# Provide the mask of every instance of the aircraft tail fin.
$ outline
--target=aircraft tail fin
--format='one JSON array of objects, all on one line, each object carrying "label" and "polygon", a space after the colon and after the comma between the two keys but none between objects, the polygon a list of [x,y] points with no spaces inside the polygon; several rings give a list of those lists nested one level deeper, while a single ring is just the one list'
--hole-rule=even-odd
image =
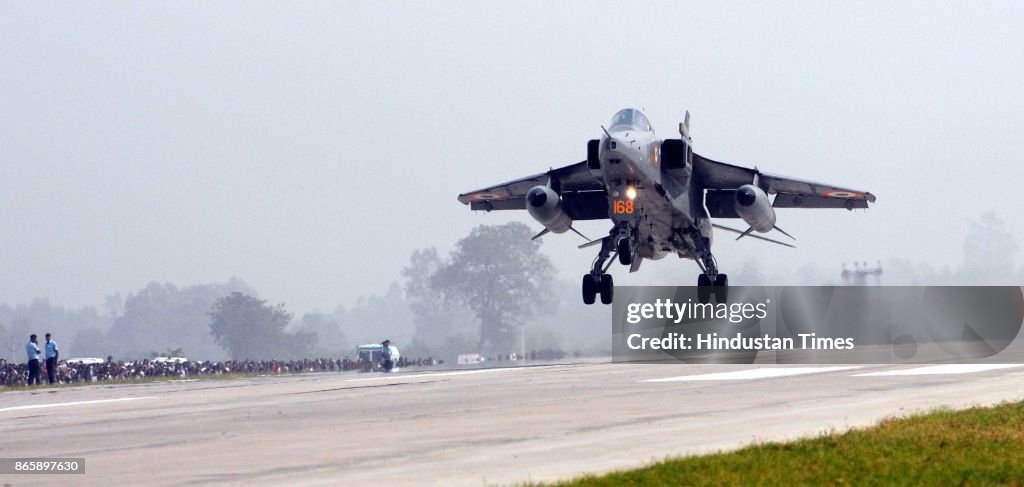
[{"label": "aircraft tail fin", "polygon": [[689,137],[690,125],[690,115],[688,109],[684,116],[684,121],[679,124],[679,131],[681,136],[685,137]]}]

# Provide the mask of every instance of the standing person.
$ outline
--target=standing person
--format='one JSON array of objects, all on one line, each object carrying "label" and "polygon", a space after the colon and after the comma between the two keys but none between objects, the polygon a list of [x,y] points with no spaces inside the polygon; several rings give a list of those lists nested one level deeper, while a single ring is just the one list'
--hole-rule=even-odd
[{"label": "standing person", "polygon": [[32,385],[34,380],[36,385],[40,385],[40,350],[37,344],[37,336],[33,333],[26,345],[26,349],[28,360],[28,367],[29,371],[28,380],[28,385]]},{"label": "standing person", "polygon": [[52,385],[56,382],[56,374],[59,351],[57,342],[51,339],[51,333],[46,333],[45,337],[46,341],[45,348],[46,370],[47,370],[48,383]]},{"label": "standing person", "polygon": [[382,351],[383,367],[386,372],[390,372],[397,366],[400,356],[398,349],[394,346],[392,346],[390,340],[384,340],[382,343]]}]

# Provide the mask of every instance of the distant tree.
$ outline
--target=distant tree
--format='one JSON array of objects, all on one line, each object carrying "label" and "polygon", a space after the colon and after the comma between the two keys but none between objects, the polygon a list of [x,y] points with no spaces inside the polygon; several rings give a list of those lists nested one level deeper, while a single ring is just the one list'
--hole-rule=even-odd
[{"label": "distant tree", "polygon": [[[405,279],[405,293],[415,327],[414,343],[426,354],[431,355],[452,356],[461,352],[472,352],[479,342],[479,330],[472,312],[460,303],[444,300],[444,290],[439,288],[434,278],[446,265],[435,248],[428,248],[414,251],[410,257],[410,262],[402,271],[402,275]],[[448,339],[458,335],[457,341]],[[471,343],[467,348],[464,343]]]},{"label": "distant tree", "polygon": [[1018,249],[1013,237],[1004,227],[1003,221],[993,212],[987,212],[981,216],[979,220],[970,220],[968,232],[963,246],[964,254],[964,264],[963,268],[964,280],[968,283],[992,284],[1013,283],[1013,271],[1015,267],[1015,256]]},{"label": "distant tree", "polygon": [[[113,353],[108,338],[102,329],[94,327],[86,327],[78,330],[71,341],[73,348],[69,348],[68,357],[85,357],[102,358]],[[62,349],[67,348],[62,344]]]},{"label": "distant tree", "polygon": [[60,345],[62,356],[73,357],[78,353],[74,338],[82,328],[95,328],[106,329],[110,327],[111,319],[107,316],[98,314],[94,307],[86,307],[71,309],[52,304],[45,298],[35,298],[29,304],[7,305],[0,305],[0,322],[7,324],[7,334],[4,338],[16,337],[18,349],[23,345],[29,334],[36,333],[42,341],[43,333],[51,332]]},{"label": "distant tree", "polygon": [[228,351],[232,359],[255,359],[294,358],[313,355],[316,338],[316,334],[305,332],[287,334],[284,330],[293,317],[292,313],[286,311],[283,304],[275,306],[268,305],[265,301],[241,293],[235,292],[216,301],[210,313],[211,318],[210,329],[215,341]]},{"label": "distant tree", "polygon": [[339,314],[339,322],[347,337],[356,345],[363,343],[378,343],[385,339],[389,339],[397,346],[411,342],[414,332],[413,315],[406,303],[402,288],[397,282],[392,282],[385,295],[373,295],[360,297],[357,301],[355,306]]},{"label": "distant tree", "polygon": [[335,357],[351,355],[352,346],[349,342],[338,320],[334,315],[325,313],[308,313],[302,316],[300,331],[314,333],[317,337],[317,346],[316,355],[322,355]]},{"label": "distant tree", "polygon": [[182,348],[187,351],[190,359],[205,360],[219,360],[227,356],[224,349],[217,345],[210,335],[210,309],[217,300],[236,292],[254,296],[255,292],[241,280],[234,279],[222,284],[203,284],[180,288],[170,283],[150,283],[124,300],[123,313],[117,317],[108,334],[107,350],[101,356],[112,353],[125,359],[147,357],[149,351]]},{"label": "distant tree", "polygon": [[447,299],[463,303],[473,310],[480,322],[479,349],[505,352],[514,351],[518,329],[538,310],[551,304],[547,288],[554,275],[554,267],[549,259],[539,251],[541,241],[531,240],[532,232],[525,224],[509,223],[498,226],[479,225],[469,235],[458,242],[447,264],[437,271],[432,280],[433,287],[442,290]]},{"label": "distant tree", "polygon": [[124,313],[124,298],[118,293],[116,294],[106,296],[104,300],[104,312],[111,317],[117,317]]}]

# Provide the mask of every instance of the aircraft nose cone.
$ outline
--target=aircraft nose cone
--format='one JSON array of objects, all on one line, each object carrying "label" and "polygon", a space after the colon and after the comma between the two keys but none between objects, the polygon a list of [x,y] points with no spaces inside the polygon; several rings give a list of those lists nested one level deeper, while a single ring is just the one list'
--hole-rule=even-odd
[{"label": "aircraft nose cone", "polygon": [[738,203],[742,206],[746,207],[751,205],[755,202],[756,198],[756,193],[752,189],[747,187],[743,187],[738,190],[736,195],[736,199]]},{"label": "aircraft nose cone", "polygon": [[535,187],[528,192],[527,196],[527,200],[530,205],[534,207],[540,207],[544,205],[547,201],[547,193],[543,189]]}]

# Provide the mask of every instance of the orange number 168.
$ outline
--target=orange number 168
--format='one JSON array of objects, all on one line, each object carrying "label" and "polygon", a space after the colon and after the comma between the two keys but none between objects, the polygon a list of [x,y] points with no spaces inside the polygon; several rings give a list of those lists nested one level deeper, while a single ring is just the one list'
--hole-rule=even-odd
[{"label": "orange number 168", "polygon": [[615,200],[613,206],[613,214],[632,214],[634,211],[634,202],[631,200]]}]

